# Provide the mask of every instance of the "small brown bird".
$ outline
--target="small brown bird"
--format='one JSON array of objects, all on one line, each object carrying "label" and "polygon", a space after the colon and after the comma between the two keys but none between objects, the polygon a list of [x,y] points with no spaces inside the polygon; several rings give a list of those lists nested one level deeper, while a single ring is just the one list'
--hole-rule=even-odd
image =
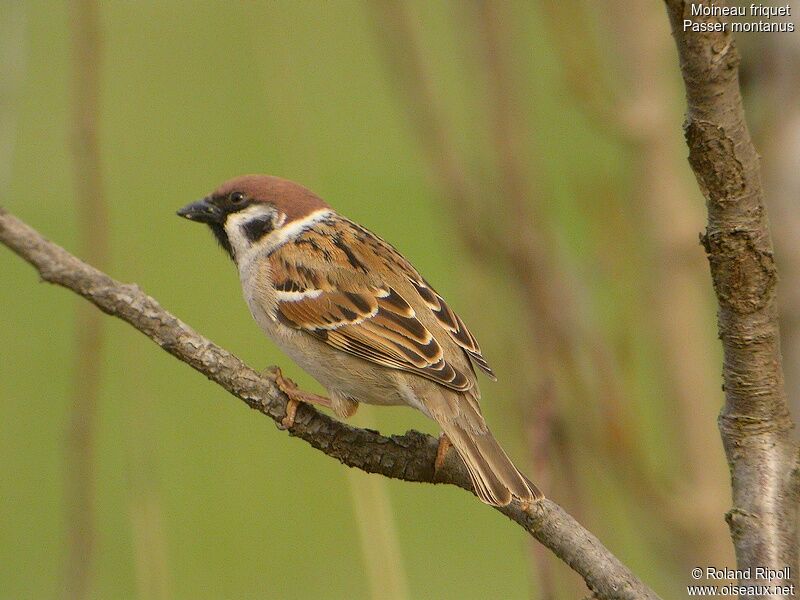
[{"label": "small brown bird", "polygon": [[[248,175],[229,180],[208,196],[177,211],[179,216],[208,224],[219,242],[238,266],[243,294],[257,323],[280,348],[327,389],[329,398],[299,390],[291,381],[279,375],[278,383],[290,400],[284,425],[291,428],[298,401],[329,406],[341,419],[354,414],[359,403],[412,406],[436,421],[466,464],[477,496],[490,505],[504,506],[514,498],[527,504],[543,496],[515,467],[487,427],[478,403],[480,396],[473,364],[495,379],[475,339],[459,317],[396,249],[368,230],[336,213],[321,198],[298,184],[274,176]],[[437,462],[443,459],[447,444],[442,444]]]}]

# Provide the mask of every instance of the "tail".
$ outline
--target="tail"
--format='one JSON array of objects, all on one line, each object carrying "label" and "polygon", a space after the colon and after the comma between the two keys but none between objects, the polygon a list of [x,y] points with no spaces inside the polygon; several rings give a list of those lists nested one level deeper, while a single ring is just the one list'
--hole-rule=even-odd
[{"label": "tail", "polygon": [[467,467],[476,493],[483,502],[496,506],[506,506],[515,498],[524,503],[531,503],[544,497],[538,488],[519,472],[488,428],[476,405],[460,397],[458,402],[448,402],[450,407],[458,406],[457,414],[449,414],[449,410],[441,411],[431,410],[431,414],[438,423],[455,448]]}]

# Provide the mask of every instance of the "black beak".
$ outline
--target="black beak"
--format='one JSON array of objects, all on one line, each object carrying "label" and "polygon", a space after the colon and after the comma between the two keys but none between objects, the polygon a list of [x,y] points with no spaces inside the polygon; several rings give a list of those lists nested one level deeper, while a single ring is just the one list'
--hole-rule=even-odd
[{"label": "black beak", "polygon": [[223,213],[218,207],[211,202],[209,198],[204,199],[191,203],[178,210],[177,215],[193,221],[208,223],[221,223],[223,220]]}]

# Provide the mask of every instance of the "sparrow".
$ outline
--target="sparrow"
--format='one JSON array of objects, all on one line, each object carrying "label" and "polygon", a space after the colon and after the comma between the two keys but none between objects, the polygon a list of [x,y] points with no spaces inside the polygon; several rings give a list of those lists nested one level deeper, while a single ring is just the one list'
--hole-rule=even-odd
[{"label": "sparrow", "polygon": [[338,214],[316,194],[292,181],[268,175],[244,175],[227,181],[209,195],[178,210],[178,216],[206,224],[238,268],[243,294],[256,323],[283,351],[327,390],[328,398],[302,390],[279,372],[276,382],[289,398],[284,426],[291,428],[299,401],[329,407],[340,419],[353,415],[360,402],[377,405],[408,405],[437,421],[443,432],[436,463],[439,467],[451,443],[467,467],[476,494],[485,504],[507,506],[514,498],[526,505],[543,497],[539,490],[517,469],[487,427],[478,402],[480,397],[475,368],[496,379],[476,340],[459,317],[416,269],[392,246],[367,229]]}]

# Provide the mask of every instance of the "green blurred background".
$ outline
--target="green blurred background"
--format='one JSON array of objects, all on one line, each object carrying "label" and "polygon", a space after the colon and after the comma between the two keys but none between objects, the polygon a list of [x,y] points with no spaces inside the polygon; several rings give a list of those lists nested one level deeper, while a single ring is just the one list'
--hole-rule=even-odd
[{"label": "green blurred background", "polygon": [[[240,296],[237,273],[206,231],[177,218],[173,212],[235,174],[265,172],[297,180],[401,249],[470,325],[500,377],[497,384],[482,380],[486,418],[517,463],[665,598],[684,593],[690,566],[731,564],[724,514],[730,498],[714,416],[721,402],[713,297],[697,235],[704,228],[703,202],[684,160],[681,129],[682,96],[674,52],[661,2],[595,4],[542,2],[287,2],[101,2],[98,142],[110,251],[107,271],[120,281],[135,282],[180,318],[257,369],[278,363],[305,388],[320,389],[261,335]],[[393,482],[351,471],[286,434],[118,320],[104,317],[91,473],[94,510],[88,598],[575,598],[588,593],[568,567],[530,542],[518,527],[458,489]],[[0,599],[64,597],[70,503],[64,450],[76,370],[76,295],[38,282],[32,269],[6,250],[0,250]],[[69,2],[2,2],[0,171],[3,206],[68,250],[81,248],[73,152],[76,10]],[[796,93],[797,35],[743,37],[745,90],[764,160],[787,153],[783,130],[800,123],[784,99]],[[455,155],[474,184],[470,203],[453,193],[421,128],[427,127],[401,65],[417,55]],[[508,226],[537,241],[547,265],[521,287],[519,267],[500,252],[472,251],[470,234],[491,249]],[[412,410],[362,408],[355,421],[387,432],[436,429]],[[510,160],[520,166],[529,220],[520,226],[504,171]],[[791,199],[770,209],[787,216],[775,224],[778,252],[796,236]],[[773,191],[796,185],[799,164],[768,170]],[[797,297],[784,299],[785,343],[797,343]],[[799,290],[796,252],[782,257],[784,288]],[[509,96],[492,95],[499,75],[508,86]],[[502,116],[508,117],[515,142],[502,135]]]}]

